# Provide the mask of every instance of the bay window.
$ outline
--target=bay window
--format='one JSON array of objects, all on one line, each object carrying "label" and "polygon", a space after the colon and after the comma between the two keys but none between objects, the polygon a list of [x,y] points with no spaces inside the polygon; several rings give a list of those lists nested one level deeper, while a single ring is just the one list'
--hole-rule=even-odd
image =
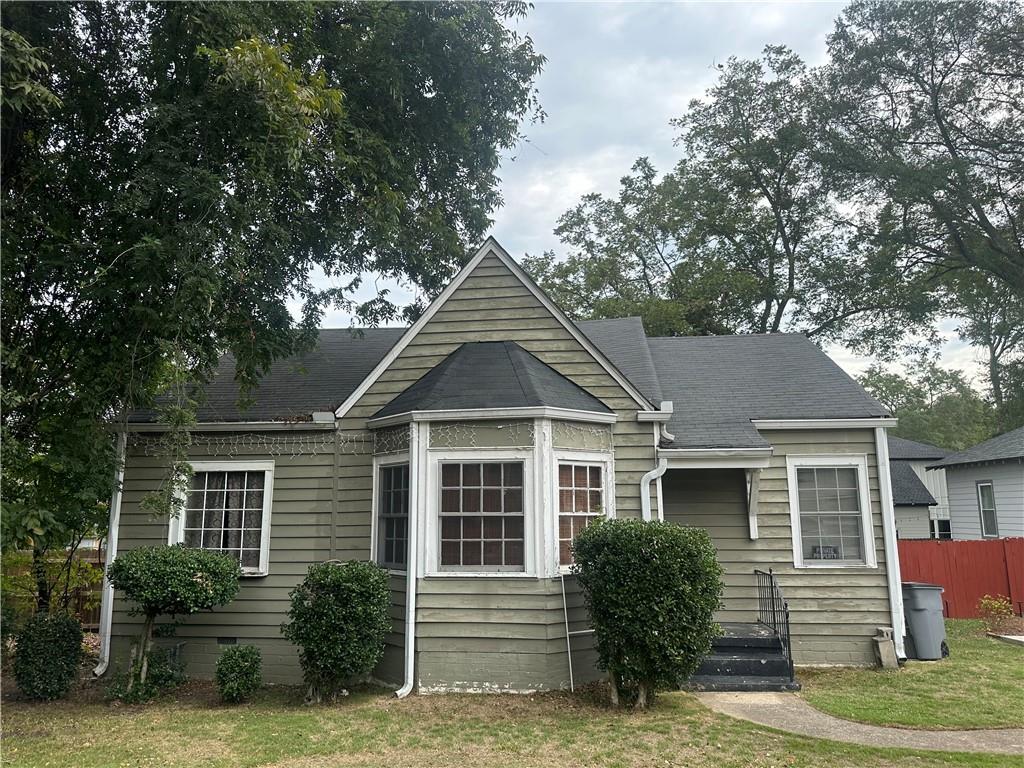
[{"label": "bay window", "polygon": [[605,514],[603,466],[583,463],[561,462],[558,465],[558,541],[559,565],[564,567],[573,564],[571,545],[576,536],[588,525]]},{"label": "bay window", "polygon": [[520,461],[495,461],[491,462],[444,462],[440,464],[439,546],[439,565],[442,570],[459,571],[525,571],[524,463]]}]

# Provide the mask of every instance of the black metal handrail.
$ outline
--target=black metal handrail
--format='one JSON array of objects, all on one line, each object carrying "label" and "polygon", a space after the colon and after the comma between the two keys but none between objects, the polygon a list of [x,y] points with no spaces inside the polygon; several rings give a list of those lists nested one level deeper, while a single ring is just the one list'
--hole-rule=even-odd
[{"label": "black metal handrail", "polygon": [[791,649],[790,622],[788,602],[784,598],[776,578],[771,569],[765,571],[754,569],[758,596],[758,623],[772,630],[779,639],[783,653],[788,665],[790,681],[795,680],[794,666]]}]

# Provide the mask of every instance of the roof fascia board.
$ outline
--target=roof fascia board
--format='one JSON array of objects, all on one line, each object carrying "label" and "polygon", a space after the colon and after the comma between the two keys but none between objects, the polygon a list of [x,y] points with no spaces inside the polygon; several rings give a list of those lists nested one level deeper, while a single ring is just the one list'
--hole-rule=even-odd
[{"label": "roof fascia board", "polygon": [[754,419],[750,421],[758,430],[791,429],[828,429],[894,427],[898,424],[898,419],[891,417],[876,417],[872,418],[847,418],[825,419]]},{"label": "roof fascia board", "polygon": [[543,418],[570,421],[611,424],[617,421],[617,414],[548,407],[527,407],[521,408],[469,409],[432,410],[426,411],[413,411],[367,420],[367,427],[377,428],[406,423],[417,422],[468,420],[527,419]]},{"label": "roof fascia board", "polygon": [[658,449],[657,457],[666,459],[670,468],[699,469],[728,468],[768,468],[774,448],[728,448],[706,449]]},{"label": "roof fascia board", "polygon": [[585,349],[637,403],[644,412],[657,410],[647,399],[587,338],[544,293],[536,284],[519,266],[503,247],[491,235],[473,257],[429,306],[420,317],[404,334],[372,371],[335,411],[335,416],[341,418],[349,411],[393,362],[476,268],[488,254],[493,253],[520,281]]},{"label": "roof fascia board", "polygon": [[[290,422],[270,421],[248,422],[216,422],[198,423],[188,428],[188,432],[227,432],[250,431],[314,431],[333,430],[336,426],[334,420],[330,422]],[[157,423],[133,423],[129,422],[123,430],[130,432],[162,432],[171,431],[168,425]]]}]

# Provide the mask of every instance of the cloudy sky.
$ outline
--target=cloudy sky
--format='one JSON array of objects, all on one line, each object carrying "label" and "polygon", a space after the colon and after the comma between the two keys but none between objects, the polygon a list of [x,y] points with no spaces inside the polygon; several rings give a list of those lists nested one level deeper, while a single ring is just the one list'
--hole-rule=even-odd
[{"label": "cloudy sky", "polygon": [[[843,3],[813,2],[767,3],[539,2],[526,19],[517,22],[518,32],[532,36],[536,48],[549,59],[536,84],[547,119],[542,123],[523,126],[528,140],[506,156],[500,171],[504,206],[494,214],[493,234],[515,258],[561,247],[553,232],[558,217],[588,192],[616,193],[618,182],[638,156],[649,156],[659,169],[669,169],[678,157],[669,120],[682,114],[691,98],[699,97],[715,78],[714,65],[731,57],[756,57],[767,44],[786,44],[811,65],[822,64],[826,55],[825,40]],[[952,323],[942,329],[949,341],[943,349],[943,365],[977,370],[977,352],[956,341]],[[869,362],[840,349],[830,349],[832,356],[851,373],[859,373]],[[340,314],[327,318],[327,325],[347,325],[347,317]],[[395,286],[395,299],[408,294]]]}]

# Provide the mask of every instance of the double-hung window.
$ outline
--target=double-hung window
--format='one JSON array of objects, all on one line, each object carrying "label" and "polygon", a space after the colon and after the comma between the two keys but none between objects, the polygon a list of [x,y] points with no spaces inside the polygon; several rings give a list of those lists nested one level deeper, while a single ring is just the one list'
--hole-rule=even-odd
[{"label": "double-hung window", "polygon": [[794,540],[794,561],[797,566],[814,566],[875,565],[875,557],[867,483],[866,461],[862,458],[796,457],[789,461],[789,488]]},{"label": "double-hung window", "polygon": [[559,462],[558,467],[558,528],[559,566],[567,566],[573,563],[571,545],[576,536],[588,525],[605,514],[603,467],[599,465],[581,463]]},{"label": "double-hung window", "polygon": [[401,571],[406,567],[409,535],[409,463],[380,466],[378,478],[378,550],[377,562],[383,566]]},{"label": "double-hung window", "polygon": [[983,481],[976,484],[982,538],[994,538],[999,536],[993,483],[989,481]]},{"label": "double-hung window", "polygon": [[244,575],[264,575],[268,572],[270,517],[273,477],[273,462],[243,462],[217,463],[195,462],[193,466],[194,473],[186,496],[182,515],[170,522],[169,543],[180,543],[190,547],[206,549],[233,556],[238,559]]},{"label": "double-hung window", "polygon": [[444,571],[499,571],[522,572],[525,568],[524,462],[520,461],[490,462],[444,462],[440,464],[440,511],[439,516],[440,538],[439,566]]}]

